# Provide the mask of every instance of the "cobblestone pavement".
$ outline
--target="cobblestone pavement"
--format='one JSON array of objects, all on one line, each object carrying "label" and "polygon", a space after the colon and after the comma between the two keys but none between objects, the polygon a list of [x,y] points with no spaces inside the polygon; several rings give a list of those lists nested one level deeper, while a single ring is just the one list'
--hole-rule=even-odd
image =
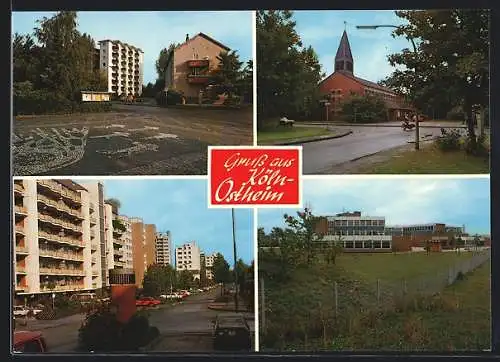
[{"label": "cobblestone pavement", "polygon": [[228,110],[171,109],[147,106],[136,106],[114,105],[113,112],[92,114],[70,115],[38,116],[19,118],[14,121],[13,143],[12,147],[14,176],[41,175],[188,175],[204,175],[207,170],[207,145],[252,145],[252,109]]}]

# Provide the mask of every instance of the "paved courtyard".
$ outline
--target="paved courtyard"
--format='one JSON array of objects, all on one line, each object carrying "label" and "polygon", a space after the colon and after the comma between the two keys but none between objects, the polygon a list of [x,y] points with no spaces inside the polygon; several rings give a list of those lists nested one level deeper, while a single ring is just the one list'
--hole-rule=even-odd
[{"label": "paved courtyard", "polygon": [[207,173],[207,145],[252,145],[252,109],[236,110],[173,109],[148,106],[128,105],[113,105],[113,112],[75,115],[35,116],[14,120],[13,143],[12,147],[14,176],[41,175],[202,175]]}]

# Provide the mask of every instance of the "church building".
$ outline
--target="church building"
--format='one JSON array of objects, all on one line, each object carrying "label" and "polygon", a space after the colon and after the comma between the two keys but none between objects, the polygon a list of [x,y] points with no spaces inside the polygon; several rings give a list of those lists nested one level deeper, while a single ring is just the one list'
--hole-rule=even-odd
[{"label": "church building", "polygon": [[383,99],[386,105],[387,111],[387,120],[394,121],[403,116],[404,113],[414,110],[413,107],[405,103],[404,99],[389,88],[380,85],[371,81],[354,76],[354,62],[347,34],[344,29],[335,59],[334,72],[323,80],[319,84],[321,94],[330,100],[329,113],[328,118],[333,119],[341,110],[342,101],[347,99],[353,93],[360,95],[377,95]]}]

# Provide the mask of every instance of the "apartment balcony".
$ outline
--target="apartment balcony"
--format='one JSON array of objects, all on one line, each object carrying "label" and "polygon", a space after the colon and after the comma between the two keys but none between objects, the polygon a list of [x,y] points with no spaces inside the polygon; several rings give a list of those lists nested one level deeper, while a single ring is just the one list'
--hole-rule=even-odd
[{"label": "apartment balcony", "polygon": [[26,216],[27,214],[27,209],[23,206],[18,205],[14,205],[15,213],[17,217],[17,215],[22,216]]},{"label": "apartment balcony", "polygon": [[15,231],[16,233],[21,235],[25,235],[24,227],[25,226],[21,224],[21,225],[16,224],[15,227]]},{"label": "apartment balcony", "polygon": [[28,286],[26,285],[20,285],[16,284],[15,289],[16,292],[21,292],[19,293],[26,292],[28,290]]},{"label": "apartment balcony", "polygon": [[41,267],[39,269],[40,275],[54,275],[75,276],[84,276],[85,274],[83,270],[81,269],[58,268],[53,268]]},{"label": "apartment balcony", "polygon": [[93,216],[91,216],[90,219],[90,224],[92,225],[96,225],[97,221],[97,218]]},{"label": "apartment balcony", "polygon": [[120,249],[114,249],[113,252],[114,256],[121,257],[125,256],[124,255],[124,251]]},{"label": "apartment balcony", "polygon": [[71,253],[54,250],[40,248],[39,252],[39,256],[42,257],[57,259],[74,261],[83,262],[83,255],[75,253]]},{"label": "apartment balcony", "polygon": [[56,209],[56,210],[64,212],[69,215],[77,218],[83,221],[83,217],[80,210],[77,210],[72,208],[67,205],[62,201],[57,201],[55,200],[40,194],[37,195],[37,200],[40,202],[44,203],[46,205]]},{"label": "apartment balcony", "polygon": [[45,285],[40,285],[40,291],[45,292],[56,292],[73,291],[77,291],[85,289],[83,284],[68,284],[66,285],[59,285],[52,289],[49,289],[49,287]]},{"label": "apartment balcony", "polygon": [[93,230],[91,230],[90,233],[91,238],[95,238],[95,231]]},{"label": "apartment balcony", "polygon": [[38,234],[38,238],[41,239],[54,242],[71,245],[71,246],[84,247],[84,243],[80,240],[72,238],[69,237],[64,235],[62,236],[57,234],[53,234],[40,230],[39,230]]},{"label": "apartment balcony", "polygon": [[15,270],[16,272],[16,274],[26,274],[26,266],[24,265],[16,264]]},{"label": "apartment balcony", "polygon": [[19,194],[22,195],[24,194],[24,190],[25,191],[23,186],[17,183],[14,183],[14,192]]},{"label": "apartment balcony", "polygon": [[77,203],[81,204],[81,199],[80,195],[76,192],[67,188],[55,181],[51,180],[47,180],[37,180],[38,185],[69,200]]},{"label": "apartment balcony", "polygon": [[211,80],[211,76],[207,75],[188,75],[187,79],[189,84],[206,84]]},{"label": "apartment balcony", "polygon": [[71,230],[80,233],[82,233],[83,229],[82,226],[78,225],[52,217],[52,216],[44,214],[41,214],[39,211],[38,215],[39,221],[49,223],[56,226],[61,227],[67,230]]},{"label": "apartment balcony", "polygon": [[94,269],[92,271],[92,276],[96,276],[96,277],[100,275],[99,271]]},{"label": "apartment balcony", "polygon": [[16,254],[25,255],[29,254],[28,253],[28,248],[26,246],[16,245]]},{"label": "apartment balcony", "polygon": [[188,60],[187,63],[188,67],[193,68],[204,68],[209,66],[209,60],[207,59],[194,59],[192,60]]},{"label": "apartment balcony", "polygon": [[91,262],[93,263],[97,263],[97,257],[95,256],[91,256]]},{"label": "apartment balcony", "polygon": [[114,266],[115,268],[119,268],[121,269],[125,267],[125,262],[121,261],[119,261],[115,260],[114,262]]},{"label": "apartment balcony", "polygon": [[98,250],[98,243],[91,243],[91,251],[94,251]]}]

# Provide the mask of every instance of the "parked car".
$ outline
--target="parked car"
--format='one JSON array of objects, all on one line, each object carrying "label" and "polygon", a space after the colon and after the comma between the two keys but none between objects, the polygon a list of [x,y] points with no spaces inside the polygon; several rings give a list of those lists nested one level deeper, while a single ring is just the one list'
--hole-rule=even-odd
[{"label": "parked car", "polygon": [[181,296],[186,297],[191,295],[191,293],[187,290],[181,290],[179,293]]},{"label": "parked car", "polygon": [[252,338],[250,328],[243,315],[239,314],[229,314],[225,315],[218,315],[214,321],[213,344],[215,350],[241,350],[250,351],[252,348]]},{"label": "parked car", "polygon": [[151,297],[145,297],[137,300],[136,301],[136,306],[155,306],[161,304],[161,301]]},{"label": "parked car", "polygon": [[37,331],[18,331],[14,332],[13,345],[13,349],[14,353],[44,353],[48,351],[45,339],[42,333]]},{"label": "parked car", "polygon": [[179,294],[177,293],[173,293],[171,294],[166,294],[160,295],[160,298],[173,300],[180,299],[183,297]]},{"label": "parked car", "polygon": [[30,313],[30,309],[25,306],[14,306],[14,316],[21,317],[26,317]]},{"label": "parked car", "polygon": [[31,307],[30,310],[32,312],[33,316],[35,316],[39,313],[43,311],[43,305],[42,307],[38,306],[34,306],[36,307]]}]

